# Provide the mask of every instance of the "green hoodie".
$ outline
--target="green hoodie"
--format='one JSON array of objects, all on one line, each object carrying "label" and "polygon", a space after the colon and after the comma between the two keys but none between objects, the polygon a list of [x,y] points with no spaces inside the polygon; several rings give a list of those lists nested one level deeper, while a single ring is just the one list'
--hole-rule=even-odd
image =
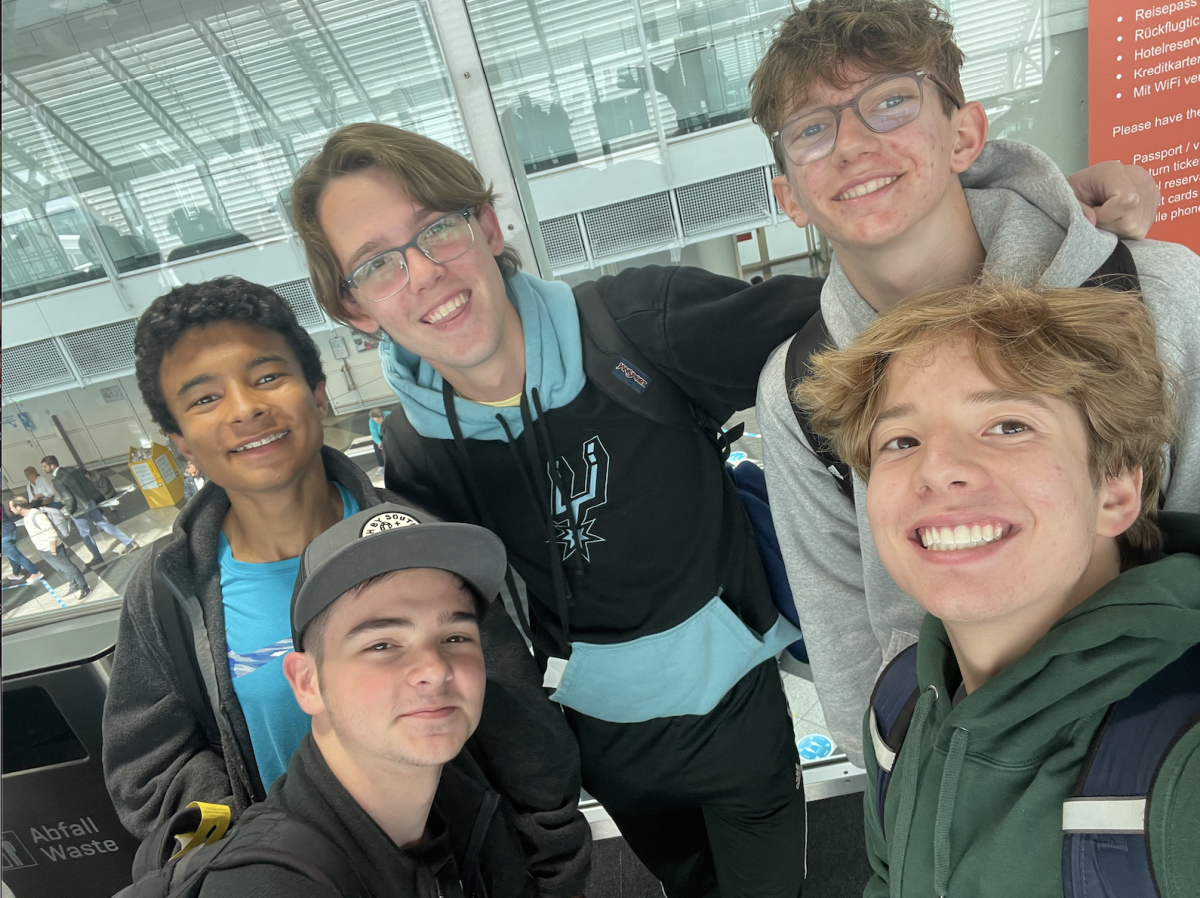
[{"label": "green hoodie", "polygon": [[[917,674],[922,693],[888,787],[881,831],[873,784],[865,793],[866,844],[875,873],[863,893],[868,898],[950,896],[957,898],[1062,896],[1062,805],[1073,789],[1089,746],[1108,708],[1200,641],[1200,514],[1162,514],[1169,555],[1160,561],[1128,570],[1061,618],[1044,637],[1007,669],[952,707],[952,697],[962,679],[943,623],[926,615],[918,642]],[[1162,898],[1200,895],[1200,726],[1195,726],[1171,751],[1152,789],[1149,804],[1151,858]],[[868,731],[863,743],[872,784],[880,771]]]}]

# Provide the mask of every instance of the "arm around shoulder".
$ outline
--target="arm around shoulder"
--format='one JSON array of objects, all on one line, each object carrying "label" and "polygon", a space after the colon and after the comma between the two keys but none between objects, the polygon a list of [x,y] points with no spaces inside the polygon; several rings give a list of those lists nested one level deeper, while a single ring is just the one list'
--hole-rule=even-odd
[{"label": "arm around shoulder", "polygon": [[1194,723],[1189,731],[1177,741],[1156,776],[1149,804],[1149,845],[1154,877],[1163,898],[1184,898],[1195,894],[1196,884],[1200,882],[1200,723]]},{"label": "arm around shoulder", "polygon": [[490,605],[481,630],[488,677],[487,690],[481,721],[471,741],[472,754],[493,786],[506,798],[514,813],[513,820],[524,849],[529,871],[541,894],[550,898],[571,898],[582,893],[590,869],[591,837],[589,825],[578,808],[581,785],[580,766],[577,743],[559,707],[549,700],[531,654],[499,600]]},{"label": "arm around shoulder", "polygon": [[[153,829],[193,799],[226,804],[235,804],[224,758],[211,747],[201,725],[178,688],[174,672],[154,617],[148,557],[139,567],[131,581],[123,608],[103,717],[103,762],[106,784],[123,825],[136,837],[145,838]],[[243,808],[234,806],[235,816]]]}]

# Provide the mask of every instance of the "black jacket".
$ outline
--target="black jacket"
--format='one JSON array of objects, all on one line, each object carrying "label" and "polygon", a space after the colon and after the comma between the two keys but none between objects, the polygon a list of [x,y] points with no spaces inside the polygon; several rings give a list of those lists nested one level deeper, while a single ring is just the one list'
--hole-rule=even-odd
[{"label": "black jacket", "polygon": [[63,511],[70,516],[81,516],[99,496],[96,487],[82,470],[76,467],[59,466],[54,472],[55,489],[63,506]]},{"label": "black jacket", "polygon": [[[511,561],[528,585],[537,648],[545,654],[566,657],[569,642],[612,644],[667,630],[688,619],[718,594],[751,630],[763,635],[778,618],[741,501],[709,436],[698,426],[667,427],[627,409],[588,380],[580,394],[564,407],[549,409],[511,443],[494,440],[442,440],[420,436],[401,412],[390,416],[385,430],[386,484],[447,518],[490,526],[505,541]],[[647,267],[601,279],[594,285],[623,334],[702,411],[719,423],[754,403],[758,376],[769,353],[803,325],[819,305],[821,280],[781,276],[754,287],[698,269]],[[566,494],[586,497],[576,506],[574,522],[551,508]],[[552,483],[550,459],[559,458],[560,483]]]},{"label": "black jacket", "polygon": [[[146,561],[140,564],[127,589],[104,712],[103,761],[107,786],[124,826],[141,839],[192,800],[227,803],[237,815],[266,796],[256,767],[248,729],[229,674],[218,558],[219,529],[230,504],[225,491],[210,481],[177,517],[173,540],[158,553],[165,573],[194,604],[194,616],[204,622],[196,631],[208,649],[199,659],[210,697],[215,694],[219,745],[212,745],[182,694],[154,606],[151,572]],[[531,656],[501,604],[495,601],[481,626],[488,681],[482,720],[469,745],[488,778],[511,805],[533,875],[544,895],[571,898],[581,892],[590,864],[590,830],[578,807],[580,779],[577,745],[558,708],[547,700]],[[324,446],[322,453],[327,475],[347,489],[363,509],[384,501],[404,501],[374,488],[363,472],[341,453]]]},{"label": "black jacket", "polygon": [[[329,769],[310,735],[294,754],[287,771],[272,788],[266,800],[247,811],[238,826],[250,824],[263,812],[280,808],[313,827],[343,853],[374,898],[463,898],[460,878],[469,839],[487,784],[467,750],[444,768],[430,815],[426,841],[412,848],[400,849],[341,785]],[[479,870],[489,898],[532,898],[537,893],[525,867],[520,841],[503,803],[491,821],[483,843]],[[208,874],[200,897],[251,896],[255,898],[337,898],[336,893],[295,872],[271,865],[256,864]]]}]

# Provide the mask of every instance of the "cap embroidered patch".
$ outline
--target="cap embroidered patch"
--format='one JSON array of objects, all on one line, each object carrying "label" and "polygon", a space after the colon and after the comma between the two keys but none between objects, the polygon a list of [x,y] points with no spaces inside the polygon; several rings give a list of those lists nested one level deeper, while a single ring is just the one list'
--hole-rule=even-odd
[{"label": "cap embroidered patch", "polygon": [[652,380],[626,359],[622,357],[612,371],[613,376],[639,394],[642,394]]},{"label": "cap embroidered patch", "polygon": [[363,526],[360,536],[365,537],[373,535],[389,530],[401,527],[416,525],[420,523],[415,517],[399,512],[385,512],[369,518]]}]

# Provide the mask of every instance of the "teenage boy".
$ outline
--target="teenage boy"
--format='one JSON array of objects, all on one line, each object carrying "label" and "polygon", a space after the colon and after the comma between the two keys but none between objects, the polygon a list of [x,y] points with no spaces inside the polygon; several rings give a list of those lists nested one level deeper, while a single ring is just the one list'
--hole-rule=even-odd
[{"label": "teenage boy", "polygon": [[[519,838],[503,807],[482,822],[480,847],[468,848],[477,820],[489,812],[488,783],[466,744],[479,723],[484,703],[485,657],[478,631],[488,605],[502,587],[507,566],[503,544],[484,528],[439,522],[410,507],[381,503],[333,525],[305,548],[290,608],[295,651],[283,657],[282,668],[299,707],[312,718],[311,731],[264,802],[250,809],[227,839],[237,843],[272,839],[280,813],[309,825],[331,845],[372,895],[417,898],[489,896],[493,898],[532,898],[537,893],[526,871]],[[298,872],[264,862],[208,873],[200,896],[240,895],[333,898],[337,893]]]},{"label": "teenage boy", "polygon": [[[175,594],[191,623],[212,721],[201,719],[179,680],[188,660],[170,658],[150,563],[141,564],[128,587],[105,708],[104,762],[109,789],[124,825],[140,838],[192,800],[228,804],[235,816],[265,796],[310,728],[308,716],[296,703],[284,676],[282,658],[293,648],[288,609],[301,553],[311,540],[338,522],[395,496],[376,490],[355,463],[323,444],[327,402],[319,352],[284,300],[268,289],[232,277],[178,288],[155,300],[140,319],[135,341],[138,385],[150,413],[186,457],[202,468],[210,483],[179,513],[171,539],[156,552],[161,585]],[[565,898],[581,892],[589,861],[590,839],[586,822],[577,810],[579,784],[573,740],[560,715],[540,689],[532,659],[501,606],[482,621],[493,686],[476,740],[487,774],[518,811],[517,820],[540,891]]]},{"label": "teenage boy", "polygon": [[[448,519],[486,525],[501,537],[528,588],[534,643],[554,700],[561,703],[579,741],[585,786],[612,815],[630,846],[674,898],[711,895],[796,897],[803,881],[804,807],[799,760],[773,656],[799,635],[774,608],[750,526],[712,440],[718,424],[752,403],[758,373],[770,349],[809,318],[820,281],[779,277],[757,287],[688,267],[633,269],[576,289],[579,298],[613,319],[630,347],[594,379],[586,372],[578,300],[567,285],[520,273],[492,208],[493,195],[476,168],[452,150],[427,138],[379,124],[357,124],[336,131],[293,184],[293,210],[319,300],[332,318],[387,337],[381,344],[384,374],[402,404],[385,429],[386,483]],[[652,399],[674,384],[683,421],[669,426],[630,408],[636,394]],[[643,357],[661,373],[651,379],[628,354]]]},{"label": "teenage boy", "polygon": [[82,541],[91,553],[90,565],[99,565],[104,561],[92,535],[93,528],[109,534],[118,540],[126,554],[141,547],[119,528],[106,520],[102,511],[97,505],[97,499],[101,498],[96,488],[81,468],[60,466],[55,455],[47,455],[40,461],[43,473],[53,477],[56,492],[63,505],[63,510],[75,523]]},{"label": "teenage boy", "polygon": [[[905,296],[935,285],[969,284],[983,273],[1043,289],[1080,286],[1114,255],[1114,237],[1090,227],[1063,176],[1045,155],[1028,145],[1007,141],[985,142],[988,124],[981,105],[963,100],[958,73],[963,60],[946,13],[925,0],[817,0],[787,17],[753,80],[752,115],[770,136],[781,174],[772,183],[781,207],[799,227],[811,222],[830,240],[836,254],[820,300],[824,320],[834,345],[844,347],[869,323]],[[832,736],[855,762],[863,759],[859,724],[880,667],[916,638],[923,613],[882,568],[864,512],[863,483],[854,482],[855,502],[849,502],[824,464],[810,450],[789,400],[786,374],[789,341],[777,348],[762,372],[757,408],[774,519],[819,697]],[[1144,240],[1128,244],[1145,303],[1158,324],[1161,352],[1193,377],[1200,357],[1200,262],[1187,248]],[[1193,394],[1191,411],[1171,451],[1166,509],[1200,509],[1200,402]]]},{"label": "teenage boy", "polygon": [[[18,497],[10,500],[9,507],[11,512],[25,519],[27,535],[43,559],[67,580],[67,589],[59,595],[66,598],[77,592],[80,602],[91,592],[83,573],[74,565],[60,536],[42,509],[31,507],[26,499]],[[33,583],[42,578],[38,575],[31,575],[26,582]]]},{"label": "teenage boy", "polygon": [[[1157,352],[1154,323],[1137,297],[1071,287],[1038,293],[1015,286],[976,286],[908,299],[872,324],[847,348],[817,356],[815,375],[798,390],[815,426],[866,484],[865,509],[880,559],[893,578],[926,612],[915,651],[915,676],[905,676],[916,702],[902,741],[870,710],[862,729],[871,784],[866,793],[867,847],[875,871],[865,895],[1062,895],[1063,880],[1082,873],[1098,894],[1194,896],[1200,868],[1197,798],[1200,794],[1200,729],[1191,710],[1181,711],[1200,681],[1200,515],[1156,512],[1165,469],[1161,449],[1175,435],[1171,380]],[[1106,711],[1186,653],[1187,657],[1155,680],[1169,696],[1130,718]],[[1121,761],[1096,734],[1131,724],[1135,754]],[[1120,772],[1121,791],[1076,791],[1085,765],[1102,777]],[[1104,831],[1096,856],[1072,853],[1073,832]],[[1113,867],[1127,874],[1114,880],[1095,871]],[[1133,887],[1138,864],[1149,892]],[[1140,752],[1146,785],[1136,787]],[[1141,831],[1130,842],[1110,833]]]}]

